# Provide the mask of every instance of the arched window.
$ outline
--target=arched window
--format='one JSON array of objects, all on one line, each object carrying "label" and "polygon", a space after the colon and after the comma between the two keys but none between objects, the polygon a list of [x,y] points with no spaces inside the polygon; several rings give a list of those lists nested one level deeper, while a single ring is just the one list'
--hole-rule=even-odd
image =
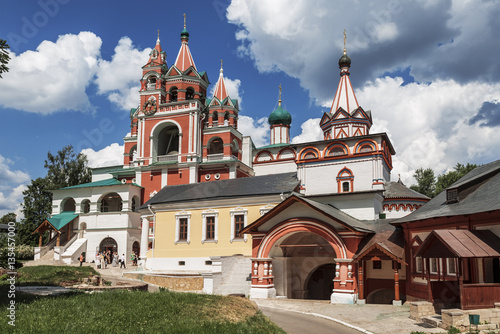
[{"label": "arched window", "polygon": [[212,122],[214,126],[218,124],[218,112],[216,111],[215,110],[212,114]]},{"label": "arched window", "polygon": [[361,146],[359,150],[360,153],[368,152],[372,152],[373,151],[373,147],[371,145],[367,144],[366,144],[362,146]]},{"label": "arched window", "polygon": [[90,211],[90,200],[86,199],[82,201],[81,206],[81,212],[84,213],[89,213]]},{"label": "arched window", "polygon": [[169,94],[170,94],[170,101],[172,102],[176,102],[178,98],[178,94],[177,87],[172,87]]},{"label": "arched window", "polygon": [[223,142],[221,138],[217,137],[216,136],[209,144],[208,149],[208,153],[209,155],[216,154],[222,154],[223,152]]},{"label": "arched window", "polygon": [[122,200],[120,196],[116,193],[109,193],[102,197],[100,201],[100,211],[103,212],[118,212],[122,210]]},{"label": "arched window", "polygon": [[72,198],[66,198],[61,204],[62,212],[74,212],[76,208],[76,204],[74,199]]},{"label": "arched window", "polygon": [[353,185],[354,177],[352,171],[346,167],[342,168],[344,169],[341,169],[337,176],[338,190],[339,193],[344,192],[353,192]]},{"label": "arched window", "polygon": [[224,113],[224,124],[225,126],[229,125],[229,112],[226,111],[225,115]]},{"label": "arched window", "polygon": [[239,145],[236,139],[234,139],[231,146],[232,155],[236,157],[238,156],[239,150]]},{"label": "arched window", "polygon": [[156,89],[156,77],[154,76],[150,76],[149,78],[148,76],[147,83],[147,88],[148,90],[152,90]]},{"label": "arched window", "polygon": [[190,88],[187,88],[185,97],[186,95],[186,100],[189,100],[194,99],[194,94],[195,92],[193,88],[192,87],[188,87]]},{"label": "arched window", "polygon": [[139,205],[139,200],[137,196],[135,196],[132,198],[131,205],[131,210],[132,212],[136,212],[137,209]]}]

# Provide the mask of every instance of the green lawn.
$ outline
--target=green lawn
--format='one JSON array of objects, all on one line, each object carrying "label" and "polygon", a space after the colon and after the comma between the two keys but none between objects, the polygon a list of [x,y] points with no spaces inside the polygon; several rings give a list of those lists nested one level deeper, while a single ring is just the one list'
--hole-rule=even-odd
[{"label": "green lawn", "polygon": [[[62,295],[50,297],[27,297],[22,293],[16,293],[16,325],[15,329],[8,325],[7,294],[8,286],[4,280],[0,285],[1,300],[0,305],[0,333],[164,333],[285,333],[264,317],[251,302],[244,298],[170,292],[151,293],[139,291],[111,291],[89,294],[79,292],[68,295]],[[32,283],[35,279],[40,284],[40,276],[30,276],[26,273],[26,283]],[[64,271],[59,277],[75,275]],[[51,270],[44,268],[44,273]],[[24,270],[35,270],[28,267]],[[54,271],[62,269],[55,267]],[[48,280],[54,282],[53,277]]]}]

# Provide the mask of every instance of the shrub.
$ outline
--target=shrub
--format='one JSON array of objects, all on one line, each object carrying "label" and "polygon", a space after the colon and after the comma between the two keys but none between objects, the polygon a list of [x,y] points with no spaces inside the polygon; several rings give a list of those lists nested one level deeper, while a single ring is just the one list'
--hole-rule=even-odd
[{"label": "shrub", "polygon": [[448,329],[448,334],[459,334],[461,331],[457,328],[453,326],[450,326]]}]

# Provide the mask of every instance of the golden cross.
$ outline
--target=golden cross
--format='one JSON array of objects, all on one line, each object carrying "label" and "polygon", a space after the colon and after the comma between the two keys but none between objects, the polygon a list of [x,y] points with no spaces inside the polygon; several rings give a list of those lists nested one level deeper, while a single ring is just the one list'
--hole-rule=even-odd
[{"label": "golden cross", "polygon": [[282,90],[281,83],[279,86],[279,106],[281,106],[281,105],[282,99],[281,101]]},{"label": "golden cross", "polygon": [[223,67],[223,60],[221,58],[221,70]]},{"label": "golden cross", "polygon": [[186,29],[186,14],[185,13],[183,14],[184,18],[184,29]]},{"label": "golden cross", "polygon": [[343,32],[344,36],[344,53],[346,50],[346,31],[344,28],[344,34]]}]

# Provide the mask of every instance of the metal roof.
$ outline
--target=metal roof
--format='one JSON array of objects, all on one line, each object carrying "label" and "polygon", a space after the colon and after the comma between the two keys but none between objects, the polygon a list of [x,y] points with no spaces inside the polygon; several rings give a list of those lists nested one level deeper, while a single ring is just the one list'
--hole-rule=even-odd
[{"label": "metal roof", "polygon": [[414,256],[421,256],[425,258],[477,258],[500,257],[500,238],[492,232],[488,230],[434,230],[424,241]]},{"label": "metal roof", "polygon": [[500,160],[476,168],[467,174],[447,189],[459,188],[458,202],[452,203],[447,203],[446,190],[442,192],[420,208],[407,216],[392,222],[395,224],[399,224],[433,218],[465,215],[500,210],[500,202],[499,198],[500,188]]},{"label": "metal roof", "polygon": [[[72,189],[79,188],[94,187],[109,186],[120,185],[124,185],[122,182],[116,179],[112,178],[108,179],[98,181],[71,186],[59,189]],[[140,187],[138,184],[132,183],[132,185],[138,186]],[[131,184],[126,184],[126,185],[130,185]]]},{"label": "metal roof", "polygon": [[410,198],[419,199],[430,200],[430,198],[411,189],[407,187],[403,184],[398,182],[387,182],[384,184],[385,188],[384,195],[385,199],[404,198]]},{"label": "metal roof", "polygon": [[254,196],[279,194],[283,193],[288,194],[295,190],[299,183],[295,172],[290,173],[276,174],[262,176],[231,179],[180,185],[166,186],[159,191],[156,195],[140,207],[140,209],[146,208],[150,205],[166,203],[189,201],[194,201],[208,199],[218,199],[236,197]]}]

